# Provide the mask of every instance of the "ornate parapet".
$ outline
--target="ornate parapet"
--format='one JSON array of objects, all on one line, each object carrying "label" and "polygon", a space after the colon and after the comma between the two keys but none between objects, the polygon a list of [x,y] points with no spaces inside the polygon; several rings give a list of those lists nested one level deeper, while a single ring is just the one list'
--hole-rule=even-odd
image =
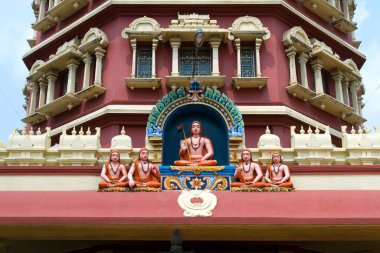
[{"label": "ornate parapet", "polygon": [[332,164],[336,158],[332,156],[332,152],[334,148],[332,144],[331,136],[329,132],[329,128],[326,128],[325,133],[321,134],[318,128],[313,132],[310,126],[306,134],[302,126],[299,134],[295,134],[295,126],[291,126],[291,146],[294,150],[295,154],[294,160],[300,165],[313,165]]},{"label": "ornate parapet", "polygon": [[8,152],[6,148],[6,145],[2,142],[0,140],[0,165],[5,165],[5,161],[4,158],[8,157]]},{"label": "ornate parapet", "polygon": [[346,149],[347,155],[346,161],[351,165],[371,165],[380,163],[380,133],[378,129],[379,128],[375,128],[375,133],[371,134],[369,131],[363,130],[360,127],[359,130],[352,129],[351,133],[347,133],[347,127],[342,125],[342,131],[343,135],[342,142],[342,147]]},{"label": "ornate parapet", "polygon": [[90,129],[88,129],[85,134],[82,127],[78,134],[75,128],[71,131],[71,135],[67,135],[66,129],[64,129],[60,138],[58,149],[60,156],[57,160],[59,165],[81,166],[88,165],[94,165],[98,161],[96,156],[97,152],[101,147],[100,142],[100,128],[96,128],[96,133],[92,135]]},{"label": "ornate parapet", "polygon": [[132,151],[132,143],[131,138],[128,134],[127,136],[123,125],[120,135],[114,136],[111,141],[111,145],[110,150],[115,150],[119,151],[121,160],[125,163],[129,164],[132,160],[130,154]]},{"label": "ornate parapet", "polygon": [[4,158],[6,165],[19,165],[23,166],[36,165],[44,165],[46,152],[51,146],[50,128],[46,128],[46,133],[42,134],[39,128],[35,133],[32,128],[28,134],[25,130],[21,132],[21,135],[17,134],[15,129],[9,139],[9,143],[7,147],[8,156]]},{"label": "ornate parapet", "polygon": [[268,125],[265,132],[265,134],[260,137],[257,146],[259,150],[259,161],[264,164],[269,164],[269,163],[271,159],[271,153],[275,152],[275,151],[279,152],[282,148],[281,146],[280,139],[277,135],[271,134]]}]

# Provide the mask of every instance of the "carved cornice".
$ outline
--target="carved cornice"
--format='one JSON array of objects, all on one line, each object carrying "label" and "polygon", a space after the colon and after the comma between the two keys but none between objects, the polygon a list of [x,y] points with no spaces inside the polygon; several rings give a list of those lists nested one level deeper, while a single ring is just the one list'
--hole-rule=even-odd
[{"label": "carved cornice", "polygon": [[232,27],[228,28],[229,32],[228,37],[230,40],[234,40],[236,36],[242,40],[253,40],[256,38],[260,38],[264,40],[268,40],[269,39],[271,34],[268,28],[263,26],[261,22],[258,18],[250,16],[243,16],[245,17],[240,17],[235,20],[232,25]]}]

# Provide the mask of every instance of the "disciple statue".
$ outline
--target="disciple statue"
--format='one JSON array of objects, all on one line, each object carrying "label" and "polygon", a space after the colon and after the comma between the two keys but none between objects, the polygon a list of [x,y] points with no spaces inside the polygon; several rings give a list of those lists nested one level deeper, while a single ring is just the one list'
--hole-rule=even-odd
[{"label": "disciple statue", "polygon": [[117,151],[111,151],[110,156],[108,161],[103,165],[100,177],[105,181],[98,183],[99,189],[103,189],[109,187],[125,187],[129,184],[126,180],[128,175],[126,167],[122,164],[121,165],[120,157],[120,153]]},{"label": "disciple statue", "polygon": [[262,171],[260,167],[257,163],[254,163],[252,157],[251,152],[249,149],[245,148],[242,153],[241,155],[241,159],[238,164],[235,171],[234,177],[236,181],[236,182],[231,183],[231,187],[252,187],[261,188],[267,186],[261,181],[263,176],[263,175]]},{"label": "disciple statue", "polygon": [[278,186],[288,188],[293,188],[293,184],[290,180],[290,174],[288,166],[283,164],[282,162],[282,158],[280,154],[281,153],[273,153],[272,156],[272,160],[271,164],[266,172],[265,177],[266,182],[268,182],[269,186]]},{"label": "disciple statue", "polygon": [[211,140],[203,136],[202,135],[202,127],[200,121],[193,121],[191,125],[191,133],[189,138],[186,138],[180,142],[180,147],[179,154],[180,160],[175,161],[174,164],[178,166],[215,166],[217,163],[217,161],[212,159],[214,152]]},{"label": "disciple statue", "polygon": [[128,174],[129,184],[130,187],[144,187],[161,188],[160,178],[160,172],[157,165],[150,163],[148,159],[149,153],[148,149],[144,147],[140,149],[138,158],[133,163]]}]

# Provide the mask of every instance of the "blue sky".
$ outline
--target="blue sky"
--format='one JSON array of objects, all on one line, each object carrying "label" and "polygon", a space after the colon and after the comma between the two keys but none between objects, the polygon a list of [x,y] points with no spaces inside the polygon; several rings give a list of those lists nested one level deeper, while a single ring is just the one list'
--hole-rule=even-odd
[{"label": "blue sky", "polygon": [[[7,145],[9,136],[14,128],[22,129],[24,125],[21,120],[26,115],[22,106],[25,102],[22,90],[29,72],[22,61],[22,55],[29,50],[29,46],[25,40],[33,37],[33,31],[31,27],[34,17],[31,7],[31,0],[14,0],[12,1],[4,1],[0,10],[0,22],[2,25],[0,43],[0,122],[0,141]],[[374,0],[357,0],[357,8],[355,18],[359,28],[355,33],[357,39],[362,41],[360,51],[367,56],[367,60],[361,71],[364,83],[366,87],[366,93],[364,97],[365,106],[363,112],[363,116],[368,120],[365,124],[366,128],[372,128],[373,126],[380,125],[380,81],[378,77],[380,53],[380,34],[379,30],[380,24],[380,1]]]}]

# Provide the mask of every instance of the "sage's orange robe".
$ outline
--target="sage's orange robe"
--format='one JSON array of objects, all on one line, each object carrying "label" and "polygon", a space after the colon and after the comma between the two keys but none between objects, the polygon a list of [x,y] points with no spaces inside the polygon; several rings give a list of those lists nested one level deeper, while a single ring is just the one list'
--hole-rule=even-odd
[{"label": "sage's orange robe", "polygon": [[106,176],[112,181],[117,183],[116,184],[111,182],[101,181],[103,182],[98,183],[99,188],[116,187],[126,187],[128,185],[128,181],[122,182],[117,182],[119,180],[122,178],[121,172],[119,173],[119,177],[111,177],[109,169],[109,165],[108,163],[105,165],[106,169]]},{"label": "sage's orange robe", "polygon": [[[290,180],[290,178],[285,182],[280,184],[277,186],[288,188],[293,188],[293,184]],[[278,182],[282,180],[280,180],[272,180],[272,182]],[[267,182],[268,186],[272,186],[269,182],[268,184]]]},{"label": "sage's orange robe", "polygon": [[[179,154],[180,160],[173,161],[176,166],[187,166],[190,164],[196,164],[199,166],[213,166],[217,165],[217,160],[212,160],[212,156],[209,160],[202,160],[204,161],[196,160],[191,160],[189,156],[188,151],[182,155],[181,154],[181,149],[180,147]],[[207,154],[207,150],[205,146],[202,150],[202,156],[203,156]],[[200,138],[204,138],[206,137],[202,137]]]},{"label": "sage's orange robe", "polygon": [[[231,183],[231,187],[248,187],[261,188],[266,187],[266,184],[260,181],[255,183],[246,184],[246,182],[253,182],[257,175],[256,176],[256,172],[254,172],[254,175],[250,177],[244,177],[242,173],[241,172],[237,172],[239,173],[235,176],[235,180],[238,182],[233,182]],[[260,179],[261,181],[261,178]]]},{"label": "sage's orange robe", "polygon": [[[149,177],[142,179],[144,178],[141,178],[138,167],[137,168],[138,164],[137,163],[135,164],[134,179],[136,184],[140,184],[145,183],[146,185],[145,187],[159,188],[161,187],[160,178],[161,180],[160,174],[158,170],[151,170],[150,173]],[[137,187],[139,187],[138,185]]]}]

